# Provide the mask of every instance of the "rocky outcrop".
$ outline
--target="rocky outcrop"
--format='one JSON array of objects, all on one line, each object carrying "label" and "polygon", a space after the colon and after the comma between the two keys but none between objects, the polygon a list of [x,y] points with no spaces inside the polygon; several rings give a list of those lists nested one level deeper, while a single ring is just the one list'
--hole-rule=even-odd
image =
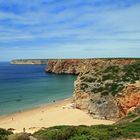
[{"label": "rocky outcrop", "polygon": [[11,64],[37,64],[35,65],[47,64],[47,60],[45,59],[16,59],[18,60],[13,60],[12,59]]},{"label": "rocky outcrop", "polygon": [[119,114],[122,118],[122,116],[126,116],[129,112],[131,112],[136,109],[136,108],[140,106],[140,86],[138,87],[135,85],[131,85],[127,86],[122,90],[120,95],[118,95],[116,99],[118,104],[119,110]]},{"label": "rocky outcrop", "polygon": [[98,118],[111,119],[122,117],[127,114],[128,114],[128,112],[139,106],[140,102],[140,89],[134,84],[135,82],[140,80],[140,59],[61,59],[59,60],[48,60],[48,67],[46,68],[46,72],[62,74],[78,74],[77,80],[75,81],[74,86],[74,93],[73,100],[77,108],[85,110],[89,112],[94,118]]},{"label": "rocky outcrop", "polygon": [[140,63],[138,62],[132,62],[134,63],[122,65],[117,63],[113,64],[110,63],[109,66],[106,62],[102,68],[97,66],[96,68],[91,70],[91,71],[80,73],[76,81],[75,80],[74,93],[74,100],[76,107],[82,109],[86,109],[94,118],[98,118],[113,119],[122,117],[132,110],[140,105],[140,86],[139,82],[135,82],[140,80]]},{"label": "rocky outcrop", "polygon": [[138,60],[134,59],[113,59],[109,58],[111,59],[48,59],[47,65],[46,72],[52,73],[63,74],[78,74],[82,72],[82,73],[90,71],[94,71],[93,70],[98,68],[101,69],[109,65],[121,65],[130,64]]},{"label": "rocky outcrop", "polygon": [[48,62],[46,72],[52,73],[63,74],[79,74],[80,70],[79,67],[81,64],[83,62],[77,59],[66,59],[68,60],[62,59],[57,60],[53,59],[55,60],[48,60]]},{"label": "rocky outcrop", "polygon": [[140,88],[135,85],[136,81],[140,81],[140,59],[62,59],[60,60],[48,60],[48,66],[46,70],[46,72],[62,74],[78,74],[77,80],[75,81],[74,86],[74,97],[73,97],[75,105],[77,108],[86,110],[95,118],[113,119],[121,117],[125,115],[131,110],[132,110],[138,106],[139,106],[140,102],[139,98],[140,94]]}]

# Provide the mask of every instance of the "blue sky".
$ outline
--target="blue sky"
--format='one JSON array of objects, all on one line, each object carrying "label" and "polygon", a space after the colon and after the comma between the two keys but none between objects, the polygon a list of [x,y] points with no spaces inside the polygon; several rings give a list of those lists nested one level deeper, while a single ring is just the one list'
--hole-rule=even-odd
[{"label": "blue sky", "polygon": [[18,58],[83,58],[96,57],[140,57],[140,0],[0,0],[0,61],[5,61]]}]

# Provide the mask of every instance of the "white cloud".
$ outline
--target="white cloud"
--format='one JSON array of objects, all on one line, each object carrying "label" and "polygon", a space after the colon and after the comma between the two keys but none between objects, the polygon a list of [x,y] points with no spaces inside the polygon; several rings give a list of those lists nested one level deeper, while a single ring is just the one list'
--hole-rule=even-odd
[{"label": "white cloud", "polygon": [[[140,4],[132,4],[129,6],[124,6],[124,3],[121,4],[120,0],[112,2],[109,5],[109,0],[107,1],[100,0],[101,4],[97,4],[94,2],[99,2],[99,0],[88,0],[90,1],[73,0],[69,1],[65,0],[60,0],[59,2],[55,2],[55,0],[51,0],[43,4],[42,1],[36,0],[32,3],[29,1],[23,1],[11,0],[9,4],[16,3],[19,7],[22,6],[21,8],[25,8],[25,11],[21,13],[11,12],[9,11],[5,12],[0,10],[0,49],[2,45],[7,46],[8,49],[11,44],[16,48],[18,44],[19,49],[23,50],[24,44],[29,46],[29,48],[34,50],[42,48],[47,51],[50,46],[50,50],[56,47],[58,52],[58,49],[62,50],[62,48],[65,52],[74,51],[76,47],[78,51],[80,49],[82,54],[88,47],[92,49],[96,52],[98,52],[98,48],[104,46],[105,49],[116,50],[117,48],[121,48],[121,50],[125,50],[133,48],[137,49],[140,44],[140,25],[139,27],[140,19],[139,15],[140,11]],[[68,45],[71,46],[78,46],[69,48]],[[44,43],[40,43],[43,39]],[[88,55],[89,53],[87,50],[86,52]],[[35,44],[38,40],[38,42],[35,46]],[[45,47],[41,47],[42,44]],[[0,3],[0,5],[4,3]]]}]

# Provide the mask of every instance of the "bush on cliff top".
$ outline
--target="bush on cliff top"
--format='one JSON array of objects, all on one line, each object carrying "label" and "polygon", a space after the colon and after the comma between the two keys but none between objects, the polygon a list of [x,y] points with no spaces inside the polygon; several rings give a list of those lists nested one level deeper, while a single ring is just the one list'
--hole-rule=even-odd
[{"label": "bush on cliff top", "polygon": [[[82,83],[86,84],[88,86],[83,87],[82,85],[80,89],[86,92],[87,90],[88,92],[90,91],[93,93],[101,93],[103,96],[106,95],[110,94],[114,96],[121,91],[124,87],[126,83],[130,83],[132,84],[136,82],[138,80],[140,80],[140,62],[135,62],[135,63],[128,65],[113,65],[106,67],[103,69],[97,71],[91,72],[93,73],[84,74],[80,77],[81,83],[81,85],[83,84]],[[100,85],[95,87],[94,88],[93,84]],[[108,93],[108,94],[105,93],[109,92]],[[92,86],[90,86],[91,84]],[[107,92],[104,92],[105,91]]]}]

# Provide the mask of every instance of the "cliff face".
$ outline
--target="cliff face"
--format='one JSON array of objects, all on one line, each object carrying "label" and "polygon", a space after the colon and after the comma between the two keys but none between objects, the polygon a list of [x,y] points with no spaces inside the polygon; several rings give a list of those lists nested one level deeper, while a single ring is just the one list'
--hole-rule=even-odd
[{"label": "cliff face", "polygon": [[[94,67],[89,71],[85,72],[81,72],[76,81],[75,80],[74,101],[77,107],[82,109],[86,109],[93,117],[98,118],[112,119],[114,118],[121,117],[127,114],[127,113],[140,105],[140,86],[136,86],[135,83],[140,80],[140,64],[139,62],[131,61],[126,61],[125,63],[113,61],[108,62],[100,64],[99,66]],[[83,98],[83,95],[87,95],[85,96]]]},{"label": "cliff face", "polygon": [[45,72],[59,73],[59,74],[63,73],[70,74],[78,74],[77,80],[75,81],[74,86],[74,102],[77,108],[83,109],[88,111],[94,118],[97,118],[112,119],[121,117],[127,114],[127,113],[140,105],[140,86],[135,85],[136,81],[140,81],[140,59],[70,59],[66,60],[62,59],[63,60],[49,60],[48,63],[48,67]]},{"label": "cliff face", "polygon": [[47,64],[47,60],[45,59],[16,59],[18,60],[13,60],[12,59],[11,64],[39,64],[37,65],[43,64]]},{"label": "cliff face", "polygon": [[101,68],[111,65],[121,65],[130,64],[136,61],[140,61],[140,60],[130,59],[49,59],[47,63],[46,73],[47,72],[51,73],[64,74],[79,74],[80,72],[84,73],[85,72],[92,71],[98,67],[99,69],[103,69]]},{"label": "cliff face", "polygon": [[48,60],[48,66],[46,70],[46,72],[52,73],[63,74],[79,74],[82,68],[83,70],[84,66],[85,61],[81,59],[82,60],[78,59],[58,59],[60,60],[55,59],[53,60]]},{"label": "cliff face", "polygon": [[125,87],[121,92],[122,92],[121,94],[117,96],[116,100],[118,104],[119,110],[119,114],[120,116],[124,116],[128,114],[130,112],[134,110],[138,107],[140,107],[140,83],[139,81],[138,85],[134,84],[132,84],[128,86]]}]

